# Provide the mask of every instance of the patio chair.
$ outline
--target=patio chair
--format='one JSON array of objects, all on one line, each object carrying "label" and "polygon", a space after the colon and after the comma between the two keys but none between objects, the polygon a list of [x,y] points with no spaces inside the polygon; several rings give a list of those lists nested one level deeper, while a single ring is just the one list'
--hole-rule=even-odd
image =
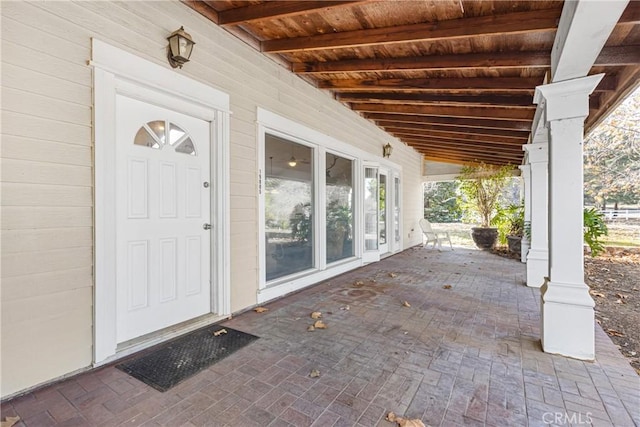
[{"label": "patio chair", "polygon": [[426,239],[423,247],[427,247],[430,242],[433,242],[433,249],[438,245],[438,250],[442,250],[442,241],[446,239],[449,243],[451,250],[453,250],[451,239],[448,231],[440,230],[434,230],[428,220],[423,218],[418,222]]}]

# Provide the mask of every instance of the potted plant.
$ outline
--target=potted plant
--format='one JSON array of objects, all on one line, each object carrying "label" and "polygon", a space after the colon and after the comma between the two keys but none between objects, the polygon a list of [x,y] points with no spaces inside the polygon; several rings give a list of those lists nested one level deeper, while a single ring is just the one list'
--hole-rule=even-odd
[{"label": "potted plant", "polygon": [[502,211],[505,221],[504,231],[499,230],[504,233],[504,238],[507,244],[509,252],[517,254],[521,254],[521,243],[524,232],[525,225],[524,216],[524,206],[521,204],[511,204]]},{"label": "potted plant", "polygon": [[457,180],[463,197],[461,206],[467,217],[471,217],[475,221],[480,223],[480,227],[473,227],[471,235],[477,247],[484,250],[489,250],[494,246],[498,236],[498,228],[491,226],[491,220],[496,214],[500,205],[503,192],[513,169],[512,165],[496,166],[483,163],[463,166]]}]

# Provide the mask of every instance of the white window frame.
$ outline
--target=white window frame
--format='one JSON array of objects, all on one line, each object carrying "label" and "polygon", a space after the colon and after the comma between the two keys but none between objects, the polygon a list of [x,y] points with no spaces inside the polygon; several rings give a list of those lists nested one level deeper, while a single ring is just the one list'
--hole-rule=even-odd
[{"label": "white window frame", "polygon": [[[363,235],[362,225],[363,164],[369,160],[379,162],[391,170],[401,172],[400,166],[377,156],[287,118],[262,108],[257,107],[257,123],[258,147],[257,160],[259,203],[258,235],[259,283],[257,294],[257,303],[262,303],[354,269],[363,265],[362,255]],[[309,146],[316,147],[314,165],[314,214],[318,219],[314,224],[316,235],[316,248],[316,268],[266,282],[265,249],[265,198],[264,193],[265,147],[265,137],[267,133]],[[324,187],[326,183],[324,173],[327,151],[354,161],[354,232],[355,256],[328,264],[326,262],[325,230],[319,225],[324,224],[325,212],[325,202]]]}]

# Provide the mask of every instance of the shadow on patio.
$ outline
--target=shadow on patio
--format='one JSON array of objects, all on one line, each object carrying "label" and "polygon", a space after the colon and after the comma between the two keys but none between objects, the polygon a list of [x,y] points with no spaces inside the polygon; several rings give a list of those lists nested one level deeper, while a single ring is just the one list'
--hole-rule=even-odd
[{"label": "shadow on patio", "polygon": [[[337,425],[392,426],[383,418],[388,411],[420,419],[430,426],[482,425],[499,426],[533,426],[569,424],[631,426],[640,423],[640,379],[598,325],[596,333],[597,362],[590,363],[543,353],[539,343],[539,290],[524,287],[524,263],[467,248],[439,252],[417,247],[266,305],[270,310],[261,314],[250,311],[222,324],[257,335],[262,338],[163,394],[110,367],[84,374],[2,404],[2,416],[20,415],[27,425],[131,425],[330,426]],[[312,311],[321,311],[329,329],[306,332]],[[309,378],[312,368],[321,371],[320,378]]]}]

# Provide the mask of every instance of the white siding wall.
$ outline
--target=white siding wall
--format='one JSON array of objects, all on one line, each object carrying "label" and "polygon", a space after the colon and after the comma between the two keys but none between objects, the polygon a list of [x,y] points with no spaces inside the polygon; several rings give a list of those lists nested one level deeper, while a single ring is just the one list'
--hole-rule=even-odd
[{"label": "white siding wall", "polygon": [[[222,90],[231,95],[231,256],[232,311],[237,311],[255,304],[258,279],[257,229],[256,108],[262,107],[379,156],[383,144],[392,139],[376,127],[214,25],[179,2],[37,2],[2,2],[2,339],[2,397],[90,365],[92,341],[93,178],[91,103],[92,70],[88,65],[91,36],[168,67],[165,56],[166,35],[183,25],[197,42],[191,62],[178,72]],[[417,219],[421,217],[421,162],[419,154],[395,141],[392,160],[403,166],[404,247],[419,243],[421,236],[417,229]]]}]

